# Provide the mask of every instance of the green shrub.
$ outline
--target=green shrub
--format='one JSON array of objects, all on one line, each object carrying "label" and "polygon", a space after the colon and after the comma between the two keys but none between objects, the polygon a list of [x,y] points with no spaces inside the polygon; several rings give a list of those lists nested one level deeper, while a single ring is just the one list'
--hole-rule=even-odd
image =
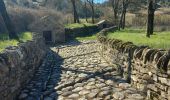
[{"label": "green shrub", "polygon": [[[8,36],[8,34],[0,34],[0,52],[2,52],[6,47],[11,46],[18,46],[16,45],[20,42],[19,41],[15,40],[10,40]],[[19,39],[20,41],[25,42],[29,40],[32,40],[33,36],[31,32],[24,32],[19,34],[18,33]]]}]

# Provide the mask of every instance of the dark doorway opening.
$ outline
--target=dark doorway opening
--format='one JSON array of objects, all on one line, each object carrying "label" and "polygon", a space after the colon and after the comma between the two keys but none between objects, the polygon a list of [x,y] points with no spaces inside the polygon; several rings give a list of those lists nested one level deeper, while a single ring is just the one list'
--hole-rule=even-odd
[{"label": "dark doorway opening", "polygon": [[52,31],[43,31],[43,37],[44,37],[46,42],[51,42],[52,40]]},{"label": "dark doorway opening", "polygon": [[103,24],[103,28],[107,28],[107,25],[105,24]]}]

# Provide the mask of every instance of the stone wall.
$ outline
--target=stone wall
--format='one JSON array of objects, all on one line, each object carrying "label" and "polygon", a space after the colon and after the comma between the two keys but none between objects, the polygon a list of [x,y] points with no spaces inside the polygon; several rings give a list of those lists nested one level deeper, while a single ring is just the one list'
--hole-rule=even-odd
[{"label": "stone wall", "polygon": [[18,95],[18,94],[23,86],[31,79],[34,74],[35,71],[39,66],[41,62],[41,61],[46,54],[46,50],[47,50],[42,37],[40,36],[34,36],[34,39],[25,43],[21,43],[17,44],[20,46],[13,47],[9,47],[5,49],[1,54],[0,52],[0,100],[11,100],[15,99],[16,95]]},{"label": "stone wall", "polygon": [[98,26],[94,25],[95,26],[86,26],[78,28],[65,28],[65,34],[66,40],[77,37],[82,37],[90,35],[92,35],[98,31],[99,31],[99,30]]},{"label": "stone wall", "polygon": [[165,50],[153,49],[147,46],[137,46],[130,42],[124,42],[120,40],[116,39],[110,39],[106,37],[108,31],[112,31],[118,29],[115,27],[110,27],[112,28],[107,28],[98,33],[98,40],[101,44],[100,48],[101,54],[105,60],[111,64],[116,64],[118,69],[122,75],[123,76],[135,87],[146,92],[147,96],[148,99],[155,100],[170,100],[170,50]]}]

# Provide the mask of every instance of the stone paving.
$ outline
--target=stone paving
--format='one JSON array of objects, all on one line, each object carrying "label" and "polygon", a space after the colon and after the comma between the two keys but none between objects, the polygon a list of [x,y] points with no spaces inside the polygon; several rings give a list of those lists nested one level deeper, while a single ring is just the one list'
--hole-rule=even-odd
[{"label": "stone paving", "polygon": [[139,91],[126,82],[126,80],[121,77],[114,67],[107,64],[107,62],[102,59],[98,51],[99,44],[95,41],[84,41],[80,42],[73,42],[50,48],[53,50],[49,52],[46,57],[39,69],[34,76],[34,77],[26,86],[18,97],[19,100],[145,100],[145,95],[143,92]]}]

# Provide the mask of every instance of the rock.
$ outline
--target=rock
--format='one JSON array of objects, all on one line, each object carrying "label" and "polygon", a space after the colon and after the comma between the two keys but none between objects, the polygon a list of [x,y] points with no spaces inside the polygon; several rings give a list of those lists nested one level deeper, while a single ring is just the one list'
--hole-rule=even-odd
[{"label": "rock", "polygon": [[87,90],[94,89],[96,87],[94,86],[87,86],[89,85],[85,86],[85,87]]},{"label": "rock", "polygon": [[127,83],[121,83],[120,82],[119,87],[125,89],[130,87],[131,85]]},{"label": "rock", "polygon": [[28,95],[29,94],[23,93],[21,95],[20,93],[19,99],[25,99]]},{"label": "rock", "polygon": [[106,96],[104,100],[113,100],[111,96],[112,95],[107,95],[109,96]]},{"label": "rock", "polygon": [[100,90],[98,89],[93,89],[92,88],[91,93],[99,93]]},{"label": "rock", "polygon": [[84,89],[82,88],[84,87],[78,87],[73,90],[71,91],[75,92],[78,92]]},{"label": "rock", "polygon": [[73,93],[70,91],[66,91],[61,94],[63,96],[67,96]]},{"label": "rock", "polygon": [[83,66],[87,67],[89,64],[85,62],[84,61]]},{"label": "rock", "polygon": [[90,99],[92,99],[96,97],[98,93],[96,92],[92,92],[90,93],[86,96]]},{"label": "rock", "polygon": [[49,97],[45,97],[44,100],[53,100],[53,98]]},{"label": "rock", "polygon": [[90,82],[86,85],[89,86],[95,85],[95,81],[91,81],[93,82]]},{"label": "rock", "polygon": [[106,86],[107,85],[103,83],[99,83],[95,85],[99,88]]},{"label": "rock", "polygon": [[88,90],[83,90],[78,93],[81,95],[85,95],[91,92]]},{"label": "rock", "polygon": [[70,87],[63,88],[62,91],[64,92],[71,91],[73,88],[73,86],[68,86]]},{"label": "rock", "polygon": [[87,74],[84,74],[82,73],[78,75],[78,77],[83,78],[87,76]]},{"label": "rock", "polygon": [[72,95],[68,96],[68,98],[73,99],[75,99],[79,97],[79,94],[70,94]]},{"label": "rock", "polygon": [[110,92],[108,91],[103,91],[101,92],[100,92],[98,96],[102,97],[102,98],[108,95],[109,95]]},{"label": "rock", "polygon": [[59,100],[64,100],[64,97],[62,96],[60,96],[56,99]]},{"label": "rock", "polygon": [[82,83],[78,83],[73,86],[75,87],[83,87],[84,84]]},{"label": "rock", "polygon": [[105,83],[108,85],[113,85],[115,83],[111,80],[107,80]]},{"label": "rock", "polygon": [[129,95],[128,98],[131,99],[140,100],[144,100],[144,97],[139,94],[131,94],[133,95]]},{"label": "rock", "polygon": [[50,98],[51,97],[55,98],[56,97],[58,93],[54,92],[50,94]]},{"label": "rock", "polygon": [[113,97],[116,99],[123,100],[124,98],[123,92],[122,94],[121,92],[117,92],[113,94]]},{"label": "rock", "polygon": [[89,82],[93,82],[97,79],[94,78],[91,78],[87,81]]}]

